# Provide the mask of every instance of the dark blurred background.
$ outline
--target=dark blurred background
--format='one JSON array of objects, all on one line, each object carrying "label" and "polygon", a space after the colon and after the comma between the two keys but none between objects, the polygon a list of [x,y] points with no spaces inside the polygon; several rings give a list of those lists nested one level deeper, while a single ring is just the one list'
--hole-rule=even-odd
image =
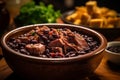
[{"label": "dark blurred background", "polygon": [[[0,35],[5,29],[6,31],[6,28],[9,24],[10,23],[14,22],[12,21],[14,17],[15,17],[19,14],[19,10],[22,5],[30,1],[33,1],[31,0],[0,0],[0,29],[1,27],[0,31]],[[55,10],[60,10],[61,12],[62,13],[63,13],[67,11],[75,9],[76,6],[84,6],[87,1],[90,1],[88,0],[33,0],[37,3],[35,4],[39,4],[40,1],[44,2],[46,5],[51,4],[53,5]],[[120,4],[120,0],[96,0],[98,5],[98,6],[103,7],[103,6],[108,8],[111,9],[112,9],[118,12],[119,14],[120,12],[120,8],[119,10]]]},{"label": "dark blurred background", "polygon": [[[65,12],[66,10],[70,10],[75,8],[77,6],[81,6],[85,5],[86,2],[90,0],[33,0],[37,3],[39,3],[39,1],[42,1],[46,3],[46,4],[50,4],[50,3],[54,5],[55,9],[59,9],[62,11],[60,12]],[[96,0],[98,4],[98,6],[102,6],[100,7],[104,6],[109,8],[112,9],[116,10],[119,14],[120,12],[120,7],[119,9],[120,5],[120,0]]]}]

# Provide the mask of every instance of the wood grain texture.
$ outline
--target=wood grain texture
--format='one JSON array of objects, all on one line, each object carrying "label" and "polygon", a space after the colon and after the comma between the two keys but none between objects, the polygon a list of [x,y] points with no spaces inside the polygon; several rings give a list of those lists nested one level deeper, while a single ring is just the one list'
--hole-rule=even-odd
[{"label": "wood grain texture", "polygon": [[1,59],[0,60],[0,80],[3,80],[7,78],[12,72],[12,71],[9,67],[5,61],[5,59],[3,58]]},{"label": "wood grain texture", "polygon": [[114,64],[109,62],[106,58],[106,56],[104,56],[101,63],[95,72],[95,73],[100,79],[101,80],[120,80],[120,67],[119,69],[120,66]]}]

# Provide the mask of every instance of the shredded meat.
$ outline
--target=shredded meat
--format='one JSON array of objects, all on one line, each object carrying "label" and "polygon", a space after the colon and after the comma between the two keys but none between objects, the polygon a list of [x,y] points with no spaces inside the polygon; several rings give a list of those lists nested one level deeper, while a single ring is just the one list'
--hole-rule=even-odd
[{"label": "shredded meat", "polygon": [[57,39],[53,41],[52,41],[47,45],[50,47],[63,47],[65,44],[62,39]]},{"label": "shredded meat", "polygon": [[83,37],[81,36],[79,36],[81,35],[77,33],[73,33],[71,30],[67,29],[64,31],[58,31],[60,32],[56,33],[60,35],[60,38],[50,42],[48,45],[48,46],[53,47],[64,47],[64,52],[66,53],[64,53],[65,55],[68,50],[73,50],[78,51],[83,50],[88,47],[89,47],[87,43]]}]

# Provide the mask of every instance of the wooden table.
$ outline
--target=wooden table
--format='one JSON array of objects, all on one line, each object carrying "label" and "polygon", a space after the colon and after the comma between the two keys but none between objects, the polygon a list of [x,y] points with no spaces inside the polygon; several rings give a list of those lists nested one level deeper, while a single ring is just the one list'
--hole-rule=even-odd
[{"label": "wooden table", "polygon": [[[109,62],[106,58],[106,56],[104,56],[100,64],[94,73],[95,73],[94,76],[86,80],[120,80],[120,66],[115,65]],[[14,72],[10,69],[5,60],[4,57],[0,57],[0,80],[20,80],[20,77],[19,77],[13,73]],[[116,39],[120,41],[120,38]],[[0,49],[0,53],[3,53],[1,51]],[[104,53],[105,55],[105,52]]]}]

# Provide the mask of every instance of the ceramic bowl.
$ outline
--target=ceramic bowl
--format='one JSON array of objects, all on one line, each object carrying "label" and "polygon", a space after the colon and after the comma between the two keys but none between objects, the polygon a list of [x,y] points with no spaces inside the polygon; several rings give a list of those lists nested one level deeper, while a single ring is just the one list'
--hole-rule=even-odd
[{"label": "ceramic bowl", "polygon": [[[108,42],[107,46],[106,50],[105,48],[107,60],[113,63],[120,65],[120,52],[116,53],[118,52],[110,51],[112,50],[107,48],[115,46],[120,46],[120,41],[110,41],[112,42]],[[114,48],[114,50],[115,50],[115,49]],[[118,49],[117,48],[117,50],[118,50]]]},{"label": "ceramic bowl", "polygon": [[[100,63],[103,56],[104,55],[103,52],[105,49],[107,45],[107,42],[104,36],[101,34],[95,31],[88,28],[82,27],[82,26],[80,27],[75,25],[63,24],[58,24],[52,23],[54,24],[41,24],[29,25],[21,27],[20,27],[9,32],[2,37],[1,42],[3,53],[4,56],[6,61],[11,69],[17,74],[22,77],[29,79],[40,80],[66,80],[71,79],[73,80],[78,79],[82,79],[82,78],[90,76],[93,73]],[[65,58],[43,58],[22,54],[13,50],[9,47],[8,48],[7,41],[12,37],[18,36],[36,27],[37,26],[41,26],[45,25],[49,27],[58,28],[66,28],[70,29],[74,31],[81,32],[85,34],[89,35],[97,39],[100,43],[99,47],[95,50],[91,52],[80,56]]]}]

